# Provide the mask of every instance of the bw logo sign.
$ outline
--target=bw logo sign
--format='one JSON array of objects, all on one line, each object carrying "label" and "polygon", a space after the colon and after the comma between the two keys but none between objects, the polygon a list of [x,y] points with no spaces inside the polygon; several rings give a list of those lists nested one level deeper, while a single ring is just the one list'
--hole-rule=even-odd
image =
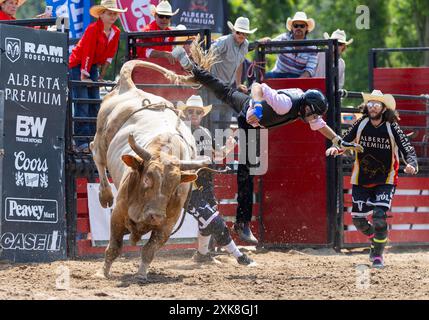
[{"label": "bw logo sign", "polygon": [[20,39],[12,38],[5,38],[6,56],[13,64],[15,62],[20,58],[21,54],[21,41]]}]

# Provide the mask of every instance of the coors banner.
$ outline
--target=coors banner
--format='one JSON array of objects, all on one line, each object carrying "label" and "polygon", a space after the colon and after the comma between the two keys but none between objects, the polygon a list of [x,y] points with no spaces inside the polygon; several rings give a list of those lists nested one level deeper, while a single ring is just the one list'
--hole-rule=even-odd
[{"label": "coors banner", "polygon": [[66,258],[65,235],[64,153],[64,138],[67,101],[67,34],[58,32],[50,32],[23,27],[0,24],[0,47],[5,49],[0,58],[0,90],[4,92],[4,154],[1,171],[2,196],[1,202],[0,237],[0,258],[16,262],[44,262]]}]

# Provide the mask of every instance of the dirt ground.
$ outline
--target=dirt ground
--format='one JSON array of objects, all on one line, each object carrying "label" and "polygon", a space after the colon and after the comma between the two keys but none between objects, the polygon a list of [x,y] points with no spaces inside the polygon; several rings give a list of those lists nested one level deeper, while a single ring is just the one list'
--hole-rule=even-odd
[{"label": "dirt ground", "polygon": [[386,268],[382,270],[369,269],[368,255],[361,250],[336,253],[332,250],[325,249],[315,250],[311,249],[275,251],[271,250],[252,250],[246,247],[244,250],[257,262],[257,266],[245,267],[238,265],[233,257],[226,255],[217,256],[221,264],[197,264],[191,261],[192,250],[172,253],[160,252],[151,266],[148,281],[144,283],[135,280],[133,274],[138,270],[139,257],[121,257],[113,264],[111,280],[98,277],[96,272],[102,267],[103,259],[79,261],[65,261],[43,264],[16,264],[0,263],[0,299],[234,299],[397,299],[429,299],[429,249],[390,249],[386,256]]}]

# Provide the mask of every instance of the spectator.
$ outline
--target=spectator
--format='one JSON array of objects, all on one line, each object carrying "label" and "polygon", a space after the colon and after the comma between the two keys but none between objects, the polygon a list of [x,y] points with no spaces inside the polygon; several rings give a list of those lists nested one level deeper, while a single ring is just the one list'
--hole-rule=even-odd
[{"label": "spectator", "polygon": [[[16,20],[16,17],[17,9],[21,6],[27,1],[25,0],[0,0],[0,20]],[[37,16],[37,18],[47,18],[51,17],[51,14],[45,14],[45,13]]]},{"label": "spectator", "polygon": [[[115,0],[102,0],[100,5],[92,6],[89,13],[98,20],[88,26],[83,36],[71,53],[69,60],[70,79],[90,82],[103,80],[107,70],[113,59],[117,51],[120,35],[120,29],[114,25],[120,14],[128,9],[123,10],[118,8]],[[73,88],[73,98],[96,99],[100,99],[99,88],[94,86],[79,86]],[[74,115],[78,117],[96,117],[99,109],[99,105],[91,105],[87,103],[79,103],[74,105]],[[95,133],[95,125],[86,123],[75,123],[75,135],[90,135]],[[77,147],[77,151],[89,152],[88,143],[83,140],[76,141]],[[101,71],[97,70],[100,65]]]},{"label": "spectator", "polygon": [[[214,193],[213,173],[205,170],[198,173],[198,178],[194,183],[194,187],[187,210],[197,221],[199,226],[198,241],[198,249],[193,258],[197,262],[209,262],[214,260],[209,251],[209,241],[212,236],[218,245],[223,247],[236,258],[238,263],[244,265],[252,264],[253,260],[249,258],[238,249],[235,243],[232,239],[228,228],[223,218],[219,213],[216,199]],[[190,125],[193,134],[196,139],[197,155],[202,156],[207,155],[211,157],[214,153],[213,140],[209,130],[201,126],[201,119],[211,111],[212,105],[204,106],[202,97],[194,95],[187,100],[186,104],[179,102],[177,107],[184,112],[187,121]],[[220,149],[218,157],[223,158],[234,149],[235,141],[231,136],[226,146]]]},{"label": "spectator", "polygon": [[[337,39],[338,43],[338,48],[339,58],[338,62],[339,76],[339,87],[341,90],[344,86],[345,80],[345,62],[341,56],[346,50],[348,45],[349,45],[353,42],[353,38],[348,41],[346,39],[346,33],[342,30],[337,29],[337,30],[333,32],[331,36],[325,32],[323,37],[326,39]],[[317,68],[315,73],[315,77],[326,77],[326,60],[324,52],[318,52],[318,59]]]},{"label": "spectator", "polygon": [[[276,61],[274,69],[270,72],[266,74],[266,78],[305,78],[314,76],[317,64],[317,54],[313,52],[286,53],[279,54],[279,55]],[[292,19],[288,17],[286,25],[289,32],[279,35],[271,41],[279,41],[302,40],[307,39],[307,35],[315,29],[315,23],[314,19],[308,18],[305,12],[297,12]],[[304,48],[313,49],[317,49],[316,46],[308,46],[304,47],[294,47],[291,49],[300,49]],[[259,40],[260,42],[264,43],[271,40],[268,36]]]},{"label": "spectator", "polygon": [[[171,22],[171,18],[178,13],[179,9],[172,13],[172,8],[168,1],[161,1],[156,7],[152,5],[152,14],[156,19],[142,29],[143,32],[150,31],[164,31],[173,30],[170,26]],[[160,46],[144,47],[137,47],[137,58],[163,58],[167,59],[170,64],[175,64],[175,59],[172,57],[171,52],[173,49],[173,45],[158,45]],[[149,38],[138,41],[141,43],[148,42],[173,42],[175,37],[156,37],[154,38]]]},{"label": "spectator", "polygon": [[[234,26],[229,20],[227,24],[233,33],[219,38],[212,45],[218,57],[219,62],[212,67],[211,72],[215,77],[247,94],[247,87],[242,83],[243,63],[248,50],[249,43],[247,39],[248,35],[254,33],[257,29],[250,30],[250,23],[248,18],[240,17],[236,19]],[[231,120],[233,113],[233,109],[219,101],[211,91],[208,95],[210,103],[216,105],[211,116],[212,121],[226,122]],[[229,127],[229,124],[222,125],[220,124],[214,124],[213,129],[219,128],[223,129]]]}]

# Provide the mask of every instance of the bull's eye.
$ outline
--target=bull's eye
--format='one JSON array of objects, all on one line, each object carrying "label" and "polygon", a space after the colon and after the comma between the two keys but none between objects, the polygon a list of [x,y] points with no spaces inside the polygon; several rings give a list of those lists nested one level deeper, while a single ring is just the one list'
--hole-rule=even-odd
[{"label": "bull's eye", "polygon": [[144,188],[150,188],[152,185],[152,179],[146,175],[143,178],[143,182]]}]

